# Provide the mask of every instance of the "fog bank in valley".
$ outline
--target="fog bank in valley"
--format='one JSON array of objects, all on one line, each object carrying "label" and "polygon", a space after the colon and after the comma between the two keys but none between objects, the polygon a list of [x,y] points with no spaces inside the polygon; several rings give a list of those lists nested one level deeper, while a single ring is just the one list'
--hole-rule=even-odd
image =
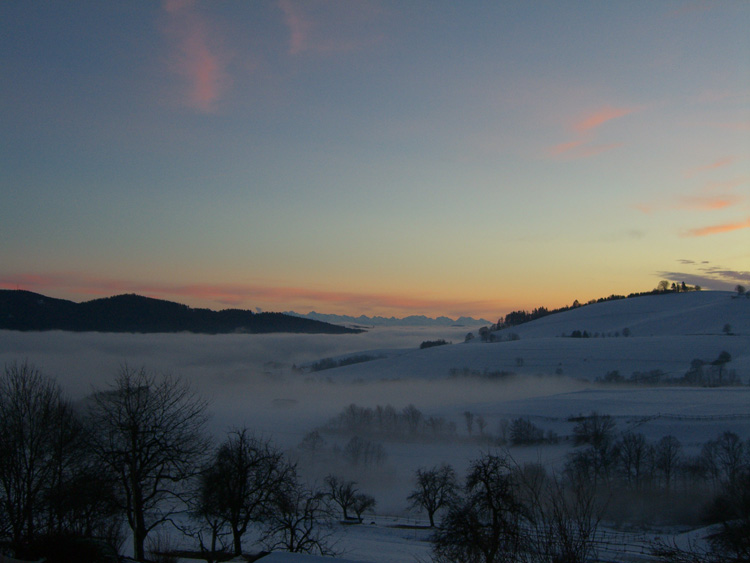
[{"label": "fog bank in valley", "polygon": [[[440,339],[460,343],[469,329],[463,326],[445,329],[374,329],[361,335],[249,335],[123,334],[47,332],[41,333],[0,331],[0,363],[28,361],[43,373],[56,379],[65,393],[73,400],[82,399],[94,389],[108,388],[123,363],[158,373],[168,373],[186,378],[200,394],[210,399],[210,430],[220,441],[230,428],[246,426],[259,435],[270,438],[281,447],[294,451],[306,433],[322,426],[352,403],[365,407],[392,405],[399,412],[409,404],[415,405],[426,416],[440,416],[456,424],[458,434],[464,435],[463,412],[473,405],[495,400],[499,401],[578,389],[582,385],[564,377],[542,387],[538,378],[526,378],[510,383],[458,380],[394,379],[386,370],[382,374],[382,380],[336,382],[336,370],[311,373],[291,369],[323,358],[363,352],[373,355],[400,353],[395,349],[414,350],[422,341]],[[389,458],[371,472],[358,468],[358,480],[380,494],[382,504],[398,510],[410,486],[411,472],[417,467],[446,460],[446,444],[427,445],[417,454],[406,444],[385,445]],[[449,456],[470,459],[477,450],[476,444],[453,444]],[[346,463],[319,468],[321,475],[311,472],[310,477],[316,479],[332,469],[347,473]],[[346,437],[326,436],[329,447],[345,445]],[[495,432],[497,424],[494,420],[488,431]]]},{"label": "fog bank in valley", "polygon": [[[133,334],[0,331],[0,362],[28,361],[45,374],[55,378],[71,399],[80,399],[96,388],[106,387],[124,363],[159,373],[168,373],[189,379],[197,391],[209,398],[213,415],[212,429],[221,434],[229,426],[247,425],[281,442],[292,443],[308,426],[320,425],[350,403],[371,406],[391,404],[399,410],[411,402],[428,414],[459,415],[465,405],[496,398],[510,399],[508,387],[495,384],[469,384],[465,381],[431,381],[402,379],[398,381],[336,382],[335,370],[312,374],[291,369],[323,358],[363,352],[371,355],[399,353],[397,349],[415,349],[425,340],[443,339],[459,343],[469,329],[465,327],[436,328],[377,328],[360,335],[307,335],[285,334],[263,335]],[[531,380],[514,386],[514,396],[527,397],[539,393],[538,383]],[[570,381],[558,382],[559,390],[570,389]],[[394,375],[384,371],[381,378],[389,381]]]}]

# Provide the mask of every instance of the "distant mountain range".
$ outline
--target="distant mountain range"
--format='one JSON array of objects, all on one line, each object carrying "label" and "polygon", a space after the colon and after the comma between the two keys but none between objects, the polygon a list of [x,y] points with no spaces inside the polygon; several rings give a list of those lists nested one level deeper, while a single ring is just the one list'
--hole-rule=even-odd
[{"label": "distant mountain range", "polygon": [[383,326],[400,327],[415,326],[420,327],[463,326],[473,327],[493,324],[488,320],[462,316],[455,320],[444,316],[432,318],[421,315],[414,315],[401,318],[392,317],[388,318],[379,316],[371,317],[362,315],[358,317],[343,315],[324,314],[315,312],[302,314],[290,311],[285,313],[289,315],[331,323],[364,326]]},{"label": "distant mountain range", "polygon": [[254,313],[248,310],[232,309],[217,311],[206,309],[195,309],[182,304],[130,294],[92,300],[82,303],[52,298],[24,290],[0,290],[0,329],[27,331],[39,331],[52,330],[112,332],[153,333],[187,332],[212,334],[227,333],[323,333],[334,334],[357,333],[362,331],[315,320],[279,313]]}]

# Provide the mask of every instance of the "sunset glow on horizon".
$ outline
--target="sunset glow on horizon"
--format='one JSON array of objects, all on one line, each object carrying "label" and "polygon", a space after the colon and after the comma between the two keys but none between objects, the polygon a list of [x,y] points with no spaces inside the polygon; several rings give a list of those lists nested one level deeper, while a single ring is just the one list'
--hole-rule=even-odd
[{"label": "sunset glow on horizon", "polygon": [[594,298],[653,289],[662,278],[726,291],[750,278],[750,3],[724,0],[695,6],[686,2],[403,2],[371,0],[278,0],[222,3],[194,0],[151,2],[29,2],[10,0],[0,4],[0,128],[4,142],[0,157],[0,289],[24,289],[75,302],[131,292],[199,307],[393,316],[474,316],[494,320],[512,309],[561,306]]}]

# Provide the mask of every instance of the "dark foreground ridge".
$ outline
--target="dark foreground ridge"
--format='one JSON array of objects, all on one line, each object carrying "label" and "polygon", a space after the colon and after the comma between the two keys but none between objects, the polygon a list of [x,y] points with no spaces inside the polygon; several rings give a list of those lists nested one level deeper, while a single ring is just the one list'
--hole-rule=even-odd
[{"label": "dark foreground ridge", "polygon": [[53,298],[23,290],[0,290],[0,329],[27,331],[44,331],[49,330],[148,333],[190,332],[212,334],[235,333],[273,333],[278,332],[301,333],[351,334],[363,331],[309,319],[296,317],[280,313],[254,313],[248,310],[228,309],[219,311],[192,308],[182,304],[130,294],[98,299],[81,303]]}]

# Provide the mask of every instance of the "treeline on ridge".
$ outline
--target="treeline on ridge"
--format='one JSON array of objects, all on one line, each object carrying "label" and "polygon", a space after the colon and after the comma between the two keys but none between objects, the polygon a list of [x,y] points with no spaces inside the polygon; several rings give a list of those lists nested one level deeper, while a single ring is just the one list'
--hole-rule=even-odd
[{"label": "treeline on ridge", "polygon": [[653,295],[657,295],[688,292],[701,290],[701,286],[688,286],[684,281],[679,284],[673,282],[670,286],[668,281],[662,280],[656,288],[650,291],[629,293],[627,296],[613,294],[609,296],[596,299],[592,299],[585,303],[581,303],[576,299],[572,305],[553,309],[542,307],[535,308],[531,311],[521,310],[511,312],[500,318],[496,324],[491,326],[489,330],[494,331],[522,324],[545,317],[549,315],[564,312],[588,305],[630,298]]}]

